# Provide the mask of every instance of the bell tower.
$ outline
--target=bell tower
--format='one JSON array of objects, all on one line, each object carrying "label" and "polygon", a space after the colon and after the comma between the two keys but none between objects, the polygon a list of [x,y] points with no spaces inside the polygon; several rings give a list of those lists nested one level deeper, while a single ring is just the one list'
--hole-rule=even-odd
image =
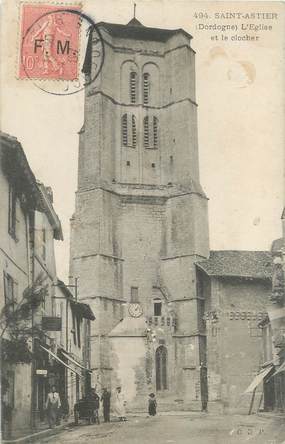
[{"label": "bell tower", "polygon": [[[98,26],[104,41],[105,57],[101,72],[95,82],[86,87],[84,121],[79,137],[78,183],[75,214],[71,221],[71,275],[79,277],[78,297],[93,307],[96,317],[90,339],[92,366],[96,381],[112,386],[121,384],[131,406],[140,407],[149,391],[156,391],[166,404],[178,398],[183,409],[189,407],[199,399],[200,364],[204,350],[204,338],[198,315],[201,303],[196,294],[195,260],[209,256],[207,199],[199,182],[197,127],[197,107],[195,93],[195,53],[191,47],[191,36],[181,28],[173,30],[145,27],[134,17],[127,25],[100,22]],[[83,69],[86,76],[91,76],[96,60],[91,33]]]}]

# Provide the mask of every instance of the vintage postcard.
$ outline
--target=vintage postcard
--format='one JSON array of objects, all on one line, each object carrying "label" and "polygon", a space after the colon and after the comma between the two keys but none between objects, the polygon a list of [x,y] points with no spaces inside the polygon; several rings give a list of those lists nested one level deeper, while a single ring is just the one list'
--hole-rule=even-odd
[{"label": "vintage postcard", "polygon": [[285,3],[276,1],[106,0],[3,0],[1,4],[1,39],[0,254],[1,432],[2,443],[35,443],[166,444],[285,444],[285,212],[284,208],[285,74]]}]

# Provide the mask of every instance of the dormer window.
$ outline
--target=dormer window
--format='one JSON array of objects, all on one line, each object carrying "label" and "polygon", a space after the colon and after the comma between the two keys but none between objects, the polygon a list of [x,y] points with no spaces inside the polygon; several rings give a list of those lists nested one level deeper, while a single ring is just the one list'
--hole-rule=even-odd
[{"label": "dormer window", "polygon": [[132,71],[130,74],[130,100],[132,104],[136,103],[137,99],[137,73]]},{"label": "dormer window", "polygon": [[148,104],[149,102],[149,97],[150,81],[150,77],[149,73],[144,73],[143,76],[143,102],[144,104]]}]

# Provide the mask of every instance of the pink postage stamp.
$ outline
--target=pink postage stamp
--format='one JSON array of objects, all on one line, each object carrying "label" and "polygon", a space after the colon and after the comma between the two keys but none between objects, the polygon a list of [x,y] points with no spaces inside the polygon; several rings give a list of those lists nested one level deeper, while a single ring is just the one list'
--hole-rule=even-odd
[{"label": "pink postage stamp", "polygon": [[79,39],[81,18],[79,5],[73,6],[64,6],[37,4],[22,4],[21,15],[21,40],[19,64],[19,79],[27,79],[74,80],[78,78],[78,61]]}]

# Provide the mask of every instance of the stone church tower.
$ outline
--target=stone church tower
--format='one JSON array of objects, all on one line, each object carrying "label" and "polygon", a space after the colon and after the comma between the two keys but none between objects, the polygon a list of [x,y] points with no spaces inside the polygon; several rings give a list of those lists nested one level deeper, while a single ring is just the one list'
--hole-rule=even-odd
[{"label": "stone church tower", "polygon": [[[207,200],[199,182],[197,130],[197,107],[195,93],[195,53],[190,45],[191,36],[182,29],[171,30],[146,27],[134,18],[128,25],[105,23],[98,24],[105,43],[105,60],[99,77],[86,88],[84,125],[80,132],[79,151],[78,186],[75,214],[71,221],[71,275],[79,278],[78,298],[90,305],[96,315],[90,338],[94,383],[108,385],[112,388],[121,385],[131,408],[146,407],[146,396],[151,390],[157,393],[160,407],[186,409],[194,406],[200,400],[200,365],[205,353],[205,339],[200,328],[199,315],[204,303],[197,298],[195,262],[209,256]],[[95,60],[91,35],[83,68],[87,77],[91,74]]]}]

